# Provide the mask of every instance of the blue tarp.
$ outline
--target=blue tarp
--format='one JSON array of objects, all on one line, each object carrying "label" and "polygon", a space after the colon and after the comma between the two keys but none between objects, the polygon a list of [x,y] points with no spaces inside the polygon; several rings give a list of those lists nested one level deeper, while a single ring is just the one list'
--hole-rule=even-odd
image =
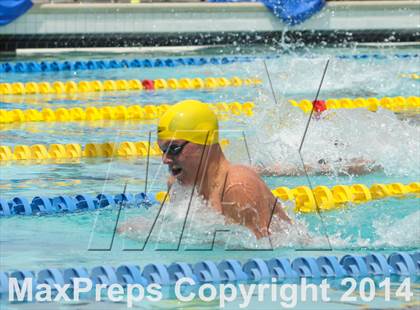
[{"label": "blue tarp", "polygon": [[[307,19],[320,10],[325,4],[325,0],[261,0],[276,16],[280,18],[286,23],[290,25],[294,25],[302,22]],[[0,26],[8,24],[31,8],[33,4],[32,4],[31,0],[0,0]],[[207,0],[211,2],[258,2],[258,0]]]},{"label": "blue tarp", "polygon": [[31,0],[0,0],[0,26],[5,25],[11,22],[23,14],[32,7],[33,4],[32,4]]},{"label": "blue tarp", "polygon": [[304,21],[310,17],[314,14],[322,9],[325,4],[325,0],[259,0],[207,0],[213,2],[261,2],[265,4],[274,14],[287,24],[292,25],[298,24]]}]

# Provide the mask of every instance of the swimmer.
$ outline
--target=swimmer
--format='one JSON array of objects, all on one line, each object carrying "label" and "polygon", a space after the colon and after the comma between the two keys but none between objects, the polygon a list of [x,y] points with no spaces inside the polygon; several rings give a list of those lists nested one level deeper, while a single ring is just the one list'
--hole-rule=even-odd
[{"label": "swimmer", "polygon": [[383,167],[370,160],[366,160],[362,158],[354,158],[347,160],[340,158],[332,162],[330,162],[323,158],[321,158],[316,163],[310,164],[305,164],[304,166],[298,167],[290,165],[274,165],[267,167],[262,164],[257,164],[254,168],[257,173],[262,176],[301,176],[306,174],[311,175],[367,175],[382,170]]},{"label": "swimmer", "polygon": [[[186,187],[193,187],[198,194],[204,198],[215,211],[225,216],[226,222],[240,224],[249,228],[258,239],[270,235],[269,227],[273,214],[283,223],[291,224],[291,221],[284,211],[280,203],[272,194],[270,190],[257,174],[274,175],[297,175],[305,173],[293,167],[282,166],[269,168],[249,167],[230,163],[226,158],[219,143],[219,130],[217,117],[208,105],[198,101],[187,100],[170,107],[162,116],[159,121],[157,131],[158,144],[163,153],[162,160],[169,170],[168,185],[169,190],[175,184]],[[119,232],[124,232],[134,227],[141,229],[140,223],[136,220],[127,223],[118,229]],[[327,164],[326,160],[321,160],[317,164],[322,167]]]},{"label": "swimmer", "polygon": [[226,158],[219,143],[219,130],[217,117],[208,105],[198,101],[188,100],[178,103],[168,109],[160,119],[158,125],[158,144],[163,153],[162,158],[163,163],[167,165],[169,170],[168,185],[169,189],[176,181],[182,186],[193,186],[200,195],[218,212],[224,215],[227,221],[243,225],[249,228],[258,239],[270,235],[269,226],[273,213],[281,220],[290,224],[290,220],[277,200],[266,185],[252,168],[241,165],[232,164]]}]

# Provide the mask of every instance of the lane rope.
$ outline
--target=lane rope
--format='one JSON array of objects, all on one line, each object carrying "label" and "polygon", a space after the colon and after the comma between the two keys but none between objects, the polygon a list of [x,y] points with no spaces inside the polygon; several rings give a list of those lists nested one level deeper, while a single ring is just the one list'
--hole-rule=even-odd
[{"label": "lane rope", "polygon": [[210,89],[231,87],[252,86],[258,85],[263,82],[257,78],[242,78],[235,76],[229,78],[225,77],[189,78],[180,78],[160,79],[152,80],[148,79],[142,80],[135,79],[127,80],[122,79],[118,80],[92,80],[72,81],[74,80],[49,82],[45,81],[39,82],[32,81],[24,83],[20,82],[8,83],[0,83],[0,95],[21,95],[44,94],[65,94],[92,92],[127,91],[138,91],[147,90],[149,91],[167,89],[175,90]]},{"label": "lane rope", "polygon": [[419,80],[420,78],[420,74],[412,73],[408,74],[408,73],[406,74],[401,74],[400,77],[405,78],[413,79],[415,80]]},{"label": "lane rope", "polygon": [[96,284],[103,284],[107,287],[113,284],[119,284],[124,287],[128,285],[137,284],[144,286],[154,283],[164,286],[172,286],[181,278],[192,278],[197,284],[212,283],[257,283],[270,281],[281,282],[287,280],[298,280],[302,278],[320,279],[321,278],[338,279],[346,277],[358,278],[373,277],[388,277],[395,276],[403,278],[408,277],[414,278],[420,274],[420,252],[396,252],[386,255],[379,253],[370,253],[366,255],[357,255],[350,253],[339,258],[332,255],[315,257],[309,256],[304,256],[291,259],[284,257],[277,257],[269,259],[251,258],[244,262],[233,259],[228,259],[217,262],[205,260],[193,264],[182,262],[177,262],[167,265],[159,263],[151,263],[142,267],[132,264],[123,264],[117,267],[102,265],[89,269],[78,266],[63,268],[48,268],[37,271],[17,269],[13,272],[0,272],[0,293],[7,295],[9,288],[9,278],[15,278],[21,290],[26,278],[33,282],[34,294],[36,290],[36,284],[58,285],[62,287],[66,284],[73,288],[75,278],[90,278],[94,288]]},{"label": "lane rope", "polygon": [[374,200],[378,200],[393,197],[401,198],[406,197],[411,197],[420,198],[420,182],[413,182],[408,184],[396,183],[385,184],[379,183],[373,184],[370,188],[363,184],[341,185],[336,185],[331,188],[323,185],[317,186],[312,190],[307,186],[301,186],[291,189],[287,187],[279,187],[271,191],[273,195],[283,201],[293,201],[295,204],[295,212],[310,213],[316,212],[317,205],[321,211],[327,211],[346,207],[350,204],[362,204]]},{"label": "lane rope", "polygon": [[388,97],[378,98],[374,97],[366,98],[342,98],[336,99],[332,98],[324,100],[317,100],[314,104],[311,100],[305,99],[299,101],[295,100],[289,100],[290,104],[301,109],[304,113],[311,113],[313,105],[316,112],[321,112],[326,110],[345,109],[351,109],[364,108],[374,112],[381,108],[390,110],[395,112],[414,111],[420,110],[420,97],[414,96],[406,97],[399,96],[395,97]]},{"label": "lane rope", "polygon": [[[0,145],[0,162],[13,161],[20,161],[31,160],[35,163],[48,163],[48,160],[75,159],[82,158],[94,158],[101,157],[105,158],[114,157],[148,157],[149,141],[139,141],[135,142],[129,141],[122,142],[87,143],[85,146],[77,143],[60,144],[56,143],[54,144],[16,145],[12,147],[5,145]],[[162,153],[156,141],[150,144],[150,156],[161,156]],[[227,139],[221,139],[219,144],[223,147],[230,143]]]},{"label": "lane rope", "polygon": [[90,70],[100,70],[126,68],[141,68],[164,67],[191,66],[214,65],[218,65],[229,64],[239,62],[252,62],[256,57],[248,56],[227,56],[225,57],[196,57],[174,58],[130,59],[89,60],[87,61],[80,60],[76,61],[67,61],[17,62],[8,62],[0,64],[0,72],[26,73],[31,72],[50,72],[67,71]]},{"label": "lane rope", "polygon": [[[355,184],[347,185],[339,184],[332,187],[332,188],[322,185],[316,187],[312,190],[307,186],[299,186],[291,189],[287,187],[279,187],[272,190],[273,195],[283,201],[293,201],[295,204],[295,212],[308,213],[312,213],[316,212],[316,201],[321,211],[328,211],[345,208],[350,204],[362,204],[374,200],[393,198],[420,198],[420,182],[412,182],[408,184],[396,183],[384,184],[376,183],[369,187],[363,184]],[[61,195],[53,197],[49,197],[41,195],[34,197],[29,201],[24,196],[16,196],[9,200],[0,198],[0,217],[5,216],[15,216],[19,215],[34,216],[49,214],[81,212],[88,211],[92,211],[104,208],[115,208],[123,203],[128,208],[148,208],[159,203],[163,203],[165,199],[170,199],[165,192],[150,193],[148,194],[142,192],[137,194],[126,193],[114,195],[104,193],[93,196],[89,194]]]},{"label": "lane rope", "polygon": [[[207,57],[162,58],[128,59],[85,60],[68,61],[45,61],[37,62],[33,61],[27,62],[8,62],[0,63],[0,73],[28,73],[47,72],[70,71],[95,70],[100,70],[126,68],[141,68],[164,67],[191,66],[214,65],[226,65],[234,63],[243,63],[263,59],[277,59],[281,57],[277,55],[269,55],[267,56],[229,56]],[[338,59],[345,60],[362,60],[373,59],[380,60],[393,58],[402,59],[409,59],[418,58],[418,54],[412,53],[398,53],[390,55],[376,53],[370,54],[363,53],[359,54],[346,54],[334,56]]]},{"label": "lane rope", "polygon": [[[41,110],[31,109],[21,110],[23,109],[14,109],[12,110],[0,109],[0,123],[46,122],[64,122],[85,121],[108,120],[154,120],[159,118],[170,106],[169,104],[161,104],[157,105],[142,105],[122,106],[124,105],[93,107],[95,106],[85,107],[61,108],[57,109],[45,108]],[[242,103],[236,102],[220,102],[218,103],[208,103],[220,119],[224,120],[231,116],[237,116],[242,115],[249,116],[253,116],[253,109],[255,106],[253,102],[246,102]]]},{"label": "lane rope", "polygon": [[[84,146],[77,143],[43,145],[45,144],[25,145],[17,145],[13,147],[2,145],[0,147],[0,161],[23,160],[37,160],[60,159],[69,159],[87,157],[120,157],[135,156],[142,157],[147,156],[149,145],[148,141],[141,141],[135,142],[125,141],[118,143],[109,142],[101,143],[88,143]],[[153,156],[161,155],[161,152],[156,142],[153,142],[150,147],[150,155]]]}]

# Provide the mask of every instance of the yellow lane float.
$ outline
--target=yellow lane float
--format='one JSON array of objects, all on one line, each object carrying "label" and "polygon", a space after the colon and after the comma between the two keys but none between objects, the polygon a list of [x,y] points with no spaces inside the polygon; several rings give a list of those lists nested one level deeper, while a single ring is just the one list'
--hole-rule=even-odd
[{"label": "yellow lane float", "polygon": [[400,77],[405,78],[413,79],[416,80],[420,79],[420,74],[412,73],[408,74],[400,74]]},{"label": "yellow lane float", "polygon": [[272,190],[273,195],[283,201],[294,201],[296,211],[306,213],[317,212],[317,206],[320,211],[325,211],[337,209],[344,207],[349,203],[356,204],[360,204],[375,200],[382,199],[390,197],[403,198],[409,195],[413,195],[418,198],[420,195],[420,182],[413,182],[405,185],[401,183],[379,184],[373,184],[370,188],[363,184],[341,185],[336,185],[330,189],[326,186],[317,186],[312,190],[306,186],[299,186],[292,189],[283,186]]},{"label": "yellow lane float", "polygon": [[[86,158],[99,157],[143,157],[147,156],[150,149],[150,156],[160,156],[162,153],[157,143],[153,142],[149,145],[149,141],[141,141],[135,142],[125,141],[118,143],[111,142],[99,143],[90,143],[83,145],[76,143],[43,145],[45,144],[25,145],[17,145],[13,147],[4,145],[0,145],[0,162],[14,161],[35,160],[37,164],[42,160],[53,160]],[[224,147],[229,144],[229,140],[223,139],[220,142],[221,146]]]},{"label": "yellow lane float", "polygon": [[[79,107],[54,109],[46,108],[41,110],[31,109],[24,110],[18,109],[8,110],[0,109],[0,123],[41,122],[59,122],[82,121],[109,120],[150,120],[159,118],[171,105],[165,104],[159,105],[146,105],[142,106],[138,105],[126,106],[121,105],[115,106],[108,106],[96,107],[92,106],[84,108]],[[210,106],[221,119],[225,119],[233,115],[240,115],[253,116],[254,102],[248,102],[243,103],[235,102],[227,103],[223,102],[217,103],[209,103]]]},{"label": "yellow lane float", "polygon": [[[325,104],[325,109],[329,110],[340,109],[349,109],[364,108],[372,111],[376,111],[380,108],[387,109],[395,112],[414,111],[420,111],[420,97],[415,96],[405,97],[399,96],[397,97],[389,97],[377,98],[373,97],[369,98],[357,98],[353,99],[349,98],[333,99],[333,98],[323,101]],[[299,101],[295,100],[289,100],[290,104],[299,108],[306,113],[309,113],[312,109],[313,105],[311,100],[305,99]]]},{"label": "yellow lane float", "polygon": [[229,87],[252,86],[258,85],[263,82],[257,78],[242,78],[235,76],[230,78],[224,77],[191,78],[146,80],[139,80],[135,79],[129,80],[108,80],[102,81],[98,80],[68,81],[62,81],[46,82],[48,81],[36,82],[32,81],[25,83],[18,82],[10,83],[0,83],[0,95],[21,95],[44,94],[68,94],[94,92],[121,91],[131,91],[154,90],[166,89],[171,90],[184,89],[199,89],[204,88],[209,89]]},{"label": "yellow lane float", "polygon": [[[306,186],[300,186],[293,188],[284,187],[279,187],[272,190],[273,195],[283,201],[293,201],[295,204],[295,211],[305,213],[310,213],[317,212],[317,205],[319,211],[328,211],[345,207],[347,203],[359,204],[374,200],[392,197],[404,198],[408,196],[420,197],[420,182],[413,182],[405,185],[401,183],[379,184],[374,184],[369,188],[363,184],[341,185],[336,185],[330,189],[329,187],[322,185],[316,187],[312,190]],[[154,196],[158,201],[162,203],[166,196],[166,192],[159,192]]]}]

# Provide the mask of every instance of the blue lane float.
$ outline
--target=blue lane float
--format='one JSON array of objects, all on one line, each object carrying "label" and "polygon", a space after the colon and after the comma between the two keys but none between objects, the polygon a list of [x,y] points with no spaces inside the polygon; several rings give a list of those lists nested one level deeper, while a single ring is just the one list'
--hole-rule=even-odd
[{"label": "blue lane float", "polygon": [[78,61],[61,61],[23,62],[8,62],[0,64],[0,72],[28,73],[31,72],[46,72],[69,71],[92,70],[99,70],[125,68],[141,68],[164,67],[191,66],[198,66],[211,64],[214,65],[219,65],[230,64],[240,62],[249,62],[255,60],[255,57],[247,56],[233,56],[231,57],[198,57],[154,59],[122,59],[100,60]]},{"label": "blue lane float", "polygon": [[158,204],[153,194],[147,194],[142,192],[134,195],[130,193],[113,195],[102,193],[95,196],[87,194],[79,194],[75,196],[71,196],[63,195],[54,197],[38,196],[34,197],[30,202],[24,197],[18,196],[8,200],[0,198],[0,217],[5,217],[21,215],[28,216],[33,216],[51,214],[91,211],[108,207],[114,208],[121,205],[125,207],[129,207],[140,208],[140,207],[149,208],[150,206]]},{"label": "blue lane float", "polygon": [[[251,62],[260,59],[275,59],[281,57],[275,55],[273,56],[265,56],[261,57],[253,56],[237,56],[215,57],[198,57],[154,59],[122,59],[100,60],[78,61],[66,61],[18,62],[10,62],[0,63],[0,73],[20,73],[69,71],[92,70],[99,70],[125,68],[141,68],[164,67],[189,66],[216,65],[225,65],[235,63],[240,63]],[[402,53],[400,54],[387,55],[379,54],[367,54],[339,55],[335,57],[338,59],[346,60],[385,59],[393,58],[404,59],[409,59],[418,58],[418,54],[412,54]]]},{"label": "blue lane float", "polygon": [[6,294],[8,290],[8,278],[16,278],[20,286],[26,278],[32,278],[35,284],[61,285],[68,284],[72,286],[75,277],[91,278],[93,284],[104,284],[108,286],[117,283],[125,287],[129,284],[139,284],[144,286],[155,283],[165,286],[174,285],[180,278],[187,277],[192,279],[197,283],[256,283],[275,280],[281,282],[293,280],[295,281],[303,277],[315,280],[324,278],[337,279],[348,277],[356,278],[363,277],[418,277],[420,273],[420,252],[411,253],[405,252],[396,252],[386,256],[380,253],[373,253],[363,256],[350,254],[339,258],[333,256],[307,257],[299,257],[292,260],[285,258],[274,258],[267,260],[253,258],[243,263],[237,260],[231,259],[215,262],[207,260],[192,264],[177,262],[168,265],[156,263],[149,264],[142,268],[138,265],[126,264],[116,267],[104,265],[95,267],[89,270],[83,267],[72,267],[63,269],[47,268],[36,272],[28,270],[17,270],[9,272],[0,272],[0,294]]}]

